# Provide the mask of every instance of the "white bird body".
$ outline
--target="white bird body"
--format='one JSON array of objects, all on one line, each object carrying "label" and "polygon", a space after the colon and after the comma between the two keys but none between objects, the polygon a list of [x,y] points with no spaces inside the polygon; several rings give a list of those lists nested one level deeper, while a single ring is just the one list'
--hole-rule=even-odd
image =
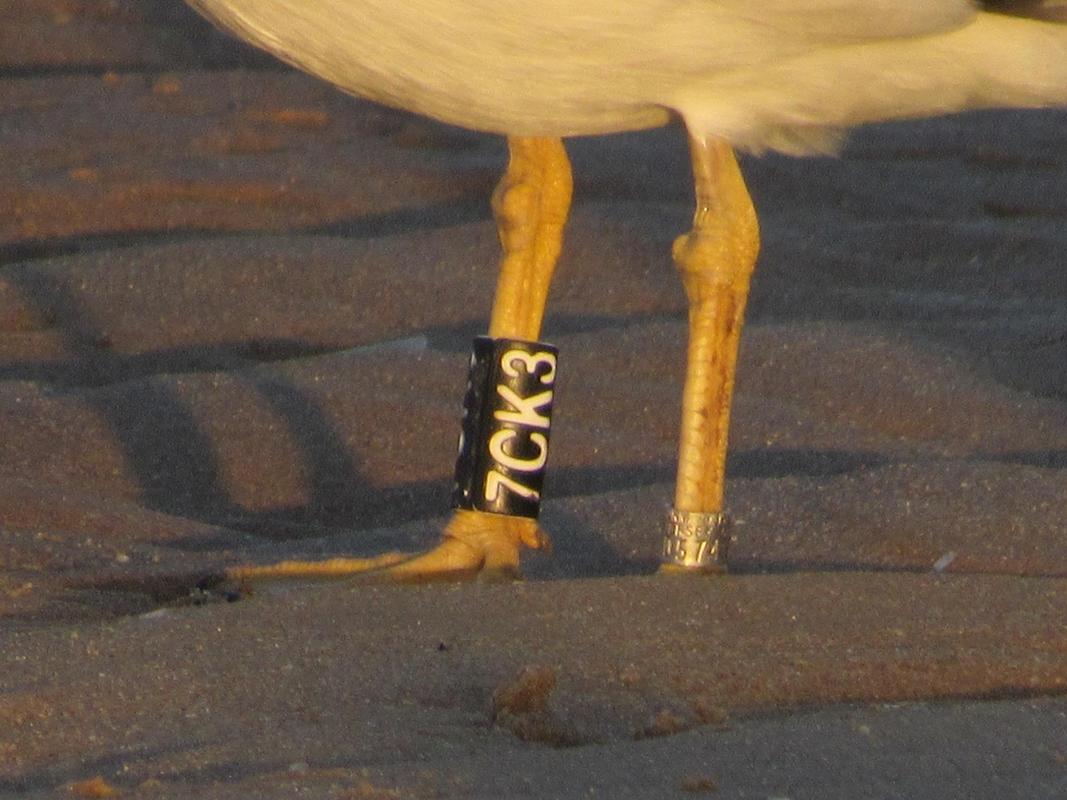
[{"label": "white bird body", "polygon": [[[751,152],[772,149],[795,153],[826,149],[845,127],[884,119],[922,116],[990,106],[1028,107],[1067,103],[1067,25],[981,12],[968,0],[514,0],[188,0],[195,8],[241,37],[351,93],[468,128],[510,135],[543,136],[589,135],[661,126],[678,114],[695,134],[718,137]],[[1039,14],[1067,19],[1063,2],[1041,3]]]},{"label": "white bird body", "polygon": [[[504,254],[488,332],[495,342],[536,342],[571,199],[571,173],[561,137],[650,128],[681,116],[689,132],[697,203],[692,231],[676,240],[672,253],[689,299],[689,339],[675,499],[664,543],[664,568],[698,571],[723,569],[730,528],[723,507],[727,433],[738,344],[749,284],[759,248],[758,222],[732,148],[800,153],[831,149],[843,130],[861,123],[999,106],[1020,107],[1067,104],[1067,0],[987,0],[988,13],[967,0],[189,0],[192,5],[241,37],[354,94],[454,124],[509,136],[509,167],[492,200]],[[407,561],[387,560],[396,578],[517,569],[520,546],[542,546],[545,537],[532,518],[472,502],[458,505],[438,548]],[[382,566],[357,559],[340,564],[284,564],[241,571],[241,575],[344,573]],[[530,471],[535,456],[492,450],[497,438],[476,432],[495,467]],[[482,492],[480,478],[458,495],[462,504]],[[542,437],[535,457],[543,467],[548,441]],[[540,498],[514,481],[510,491]],[[485,498],[500,497],[485,477]]]}]

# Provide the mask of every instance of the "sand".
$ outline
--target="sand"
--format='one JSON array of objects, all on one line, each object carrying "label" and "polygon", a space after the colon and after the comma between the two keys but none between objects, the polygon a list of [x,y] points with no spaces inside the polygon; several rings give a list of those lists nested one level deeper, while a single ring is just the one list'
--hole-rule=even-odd
[{"label": "sand", "polygon": [[738,523],[728,578],[668,580],[654,576],[664,514],[671,498],[686,309],[668,252],[690,217],[690,177],[680,129],[571,142],[577,197],[544,333],[562,352],[544,520],[556,552],[528,559],[523,583],[395,587],[356,582],[269,585],[235,598],[197,588],[230,563],[428,546],[445,520],[468,342],[485,327],[495,276],[496,238],[486,202],[504,161],[503,143],[351,99],[231,42],[174,2],[23,0],[0,13],[0,796],[261,797],[1061,797],[1067,794],[1067,392],[1067,272],[1067,113],[984,113],[858,130],[840,158],[744,160],[765,237],[740,358],[727,502]]}]

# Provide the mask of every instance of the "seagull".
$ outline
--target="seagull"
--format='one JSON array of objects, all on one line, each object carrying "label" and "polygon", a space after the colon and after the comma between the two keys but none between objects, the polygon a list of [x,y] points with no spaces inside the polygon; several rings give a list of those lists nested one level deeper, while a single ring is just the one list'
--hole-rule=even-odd
[{"label": "seagull", "polygon": [[[748,290],[759,248],[758,220],[734,151],[799,155],[833,152],[847,129],[860,124],[997,107],[1031,108],[1067,105],[1067,0],[625,0],[187,0],[193,7],[222,28],[350,94],[462,127],[506,136],[510,159],[491,201],[503,251],[488,329],[489,341],[536,343],[571,201],[572,178],[563,138],[656,128],[680,119],[688,134],[695,188],[693,228],[675,241],[672,255],[687,294],[689,335],[675,495],[665,530],[662,571],[697,574],[725,571],[730,522],[723,508],[728,425],[736,361]],[[230,568],[235,580],[288,575],[342,575],[372,571],[400,580],[455,579],[483,574],[518,575],[520,551],[548,545],[535,517],[459,504],[436,547],[424,553]],[[503,447],[513,428],[494,438],[496,456],[517,466],[547,457],[546,391],[524,400],[511,391],[510,414],[546,431],[530,433],[525,456]],[[502,367],[514,373],[525,364],[531,378],[546,384],[555,372],[555,357],[511,349]],[[538,493],[513,483],[509,488],[528,498]]]}]

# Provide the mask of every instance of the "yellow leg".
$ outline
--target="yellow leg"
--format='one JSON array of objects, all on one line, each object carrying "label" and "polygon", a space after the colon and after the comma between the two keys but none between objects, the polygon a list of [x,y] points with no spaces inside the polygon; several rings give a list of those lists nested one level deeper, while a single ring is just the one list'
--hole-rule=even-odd
[{"label": "yellow leg", "polygon": [[[536,340],[539,336],[549,285],[561,249],[563,228],[569,212],[572,187],[570,166],[561,139],[517,138],[508,138],[510,156],[507,171],[494,193],[493,208],[503,251],[489,330],[491,337]],[[236,581],[288,577],[341,577],[373,571],[396,581],[447,580],[467,578],[486,572],[502,575],[517,575],[521,547],[546,547],[549,541],[534,520],[458,509],[445,529],[443,540],[436,548],[419,555],[391,553],[368,559],[340,558],[317,562],[286,562],[264,566],[237,566],[227,571],[227,577]]]},{"label": "yellow leg", "polygon": [[689,299],[689,341],[683,402],[676,495],[664,550],[664,565],[667,570],[700,571],[724,571],[727,530],[723,504],[727,436],[737,353],[748,289],[759,246],[758,220],[732,149],[725,142],[690,138],[696,193],[696,209],[692,231],[677,240],[672,251]]}]

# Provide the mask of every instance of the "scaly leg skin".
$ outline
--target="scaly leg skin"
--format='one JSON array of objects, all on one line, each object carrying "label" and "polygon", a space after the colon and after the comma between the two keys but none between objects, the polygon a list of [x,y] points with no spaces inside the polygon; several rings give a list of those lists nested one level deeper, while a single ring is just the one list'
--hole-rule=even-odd
[{"label": "scaly leg skin", "polygon": [[[508,141],[510,157],[507,171],[495,191],[492,204],[503,252],[489,330],[490,337],[538,340],[549,286],[562,245],[562,233],[569,211],[572,188],[571,169],[561,139],[511,137]],[[490,577],[517,577],[521,548],[547,548],[550,542],[535,520],[467,510],[457,510],[444,530],[441,544],[424,554],[389,553],[366,559],[339,558],[316,562],[289,561],[265,566],[239,566],[228,569],[225,577],[236,582],[276,578],[336,578],[366,573],[401,582],[469,579],[479,575]]]},{"label": "scaly leg skin", "polygon": [[692,231],[675,241],[673,252],[689,301],[689,339],[686,382],[684,387],[676,494],[661,572],[682,573],[724,572],[728,532],[723,507],[727,436],[738,347],[750,281],[759,248],[758,221],[732,148],[723,141],[700,139],[690,136],[697,206]]}]

